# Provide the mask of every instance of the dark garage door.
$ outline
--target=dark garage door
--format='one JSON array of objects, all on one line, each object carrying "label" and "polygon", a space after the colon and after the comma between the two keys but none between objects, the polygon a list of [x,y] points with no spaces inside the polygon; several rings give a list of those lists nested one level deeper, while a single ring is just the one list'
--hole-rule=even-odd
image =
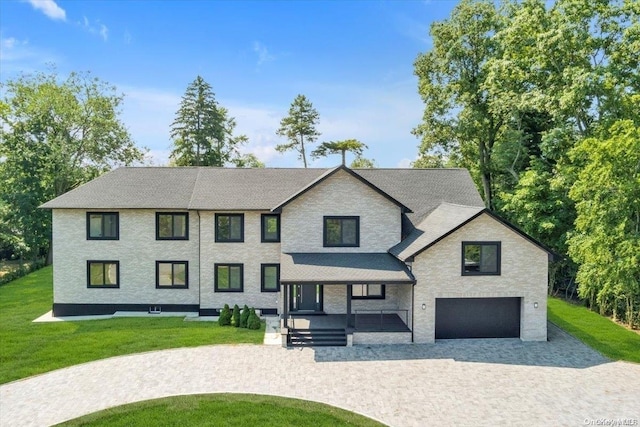
[{"label": "dark garage door", "polygon": [[520,298],[438,298],[436,302],[436,314],[435,335],[436,339],[473,338],[504,338],[520,336]]}]

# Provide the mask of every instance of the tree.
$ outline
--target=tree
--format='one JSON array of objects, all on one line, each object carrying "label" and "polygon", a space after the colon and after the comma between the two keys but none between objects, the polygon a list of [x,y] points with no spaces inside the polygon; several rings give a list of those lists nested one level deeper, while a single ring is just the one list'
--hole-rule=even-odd
[{"label": "tree", "polygon": [[356,155],[356,159],[363,154],[363,150],[368,148],[365,144],[355,139],[346,139],[348,140],[323,142],[310,155],[315,158],[325,157],[332,154],[341,154],[342,158],[342,166],[346,165],[346,153],[347,151]]},{"label": "tree", "polygon": [[265,164],[258,159],[253,153],[248,153],[243,155],[242,155],[233,160],[236,167],[241,168],[264,168]]},{"label": "tree", "polygon": [[284,144],[280,144],[275,147],[277,151],[282,152],[293,150],[297,151],[299,154],[298,158],[302,160],[305,168],[307,168],[307,164],[305,143],[308,145],[314,142],[320,134],[316,129],[319,119],[319,114],[308,99],[304,95],[298,94],[290,107],[288,116],[284,117],[280,122],[280,126],[276,132],[277,136],[283,136],[287,138],[288,142]]},{"label": "tree", "polygon": [[170,135],[173,140],[173,148],[171,157],[177,166],[223,166],[228,163],[243,162],[237,148],[246,143],[248,138],[244,135],[236,136],[232,135],[236,126],[235,118],[229,116],[226,108],[219,106],[211,87],[200,75],[196,78],[187,88],[171,126]]},{"label": "tree", "polygon": [[29,255],[35,258],[49,249],[51,228],[51,215],[49,211],[37,209],[39,205],[66,192],[116,166],[143,161],[144,152],[135,146],[119,116],[122,97],[113,86],[88,74],[71,73],[65,81],[60,81],[55,71],[30,75],[25,75],[2,84],[0,90],[4,95],[0,105],[0,197],[6,206],[4,222],[9,223],[16,239],[15,247],[19,249],[21,255]]},{"label": "tree", "polygon": [[623,319],[631,326],[640,324],[640,127],[631,120],[617,121],[611,128],[607,139],[588,138],[584,140],[572,150],[571,155],[576,162],[584,164],[569,194],[575,203],[577,212],[576,229],[569,240],[569,253],[579,263],[578,276],[580,296],[588,301],[591,308],[598,308],[602,314],[613,314],[615,318]]},{"label": "tree", "polygon": [[350,165],[351,168],[366,168],[370,169],[376,167],[375,159],[370,159],[360,156],[356,156],[356,157],[352,162]]},{"label": "tree", "polygon": [[503,26],[504,22],[492,0],[479,1],[463,0],[454,8],[450,19],[432,24],[430,31],[434,47],[429,51],[419,55],[415,62],[415,72],[419,80],[419,93],[425,105],[422,123],[414,129],[413,133],[421,138],[420,153],[425,154],[437,148],[452,153],[459,158],[462,166],[469,167],[473,173],[479,175],[486,206],[493,207],[493,172],[492,153],[494,147],[501,137],[507,120],[502,113],[491,108],[491,94],[484,88],[487,81],[487,65],[491,59],[500,56],[500,47],[494,36]]}]

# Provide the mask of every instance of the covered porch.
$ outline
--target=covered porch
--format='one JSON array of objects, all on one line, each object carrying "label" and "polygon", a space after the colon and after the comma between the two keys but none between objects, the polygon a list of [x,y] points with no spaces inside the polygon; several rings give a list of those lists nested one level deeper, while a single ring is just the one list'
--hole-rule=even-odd
[{"label": "covered porch", "polygon": [[[316,332],[316,336],[332,335],[334,342],[338,342],[337,335],[343,335],[349,343],[361,341],[354,335],[377,334],[374,341],[389,341],[388,334],[403,334],[402,342],[411,339],[411,327],[414,279],[406,265],[387,253],[294,253],[281,255],[281,282],[282,309],[281,330],[288,335],[287,343],[292,344],[291,336],[306,338]],[[315,342],[311,336],[306,342]],[[390,341],[398,341],[397,337]]]}]

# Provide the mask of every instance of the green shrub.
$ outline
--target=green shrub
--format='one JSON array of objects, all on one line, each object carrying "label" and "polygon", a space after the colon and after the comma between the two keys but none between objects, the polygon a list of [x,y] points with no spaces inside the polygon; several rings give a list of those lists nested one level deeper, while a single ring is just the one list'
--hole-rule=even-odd
[{"label": "green shrub", "polygon": [[231,319],[232,315],[228,304],[225,304],[224,307],[221,312],[219,317],[218,324],[221,326],[229,326],[231,323]]},{"label": "green shrub", "polygon": [[250,313],[249,307],[246,305],[244,305],[241,315],[240,320],[240,327],[245,328],[247,328],[247,324]]},{"label": "green shrub", "polygon": [[248,329],[256,329],[254,330],[260,329],[261,325],[260,319],[259,318],[256,313],[254,308],[250,308],[250,314],[248,318],[247,325]]},{"label": "green shrub", "polygon": [[4,275],[0,276],[0,285],[8,283],[21,277],[25,276],[30,273],[44,267],[46,263],[44,259],[39,259],[27,264],[20,264],[16,269],[6,272]]},{"label": "green shrub", "polygon": [[231,325],[236,327],[240,327],[240,311],[239,306],[235,303],[233,310],[233,312],[231,320]]}]

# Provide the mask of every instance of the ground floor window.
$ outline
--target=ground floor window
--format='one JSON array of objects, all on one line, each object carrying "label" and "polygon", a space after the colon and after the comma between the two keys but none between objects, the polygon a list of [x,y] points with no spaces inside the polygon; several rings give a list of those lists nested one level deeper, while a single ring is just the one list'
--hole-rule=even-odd
[{"label": "ground floor window", "polygon": [[188,261],[156,261],[156,288],[188,288]]},{"label": "ground floor window", "polygon": [[379,284],[358,284],[356,285],[352,285],[352,299],[385,299],[385,285]]},{"label": "ground floor window", "polygon": [[243,292],[243,264],[215,264],[215,292]]},{"label": "ground floor window", "polygon": [[261,292],[275,292],[279,291],[279,271],[280,267],[279,264],[261,264]]},{"label": "ground floor window", "polygon": [[87,287],[94,288],[119,288],[119,261],[87,261]]}]

